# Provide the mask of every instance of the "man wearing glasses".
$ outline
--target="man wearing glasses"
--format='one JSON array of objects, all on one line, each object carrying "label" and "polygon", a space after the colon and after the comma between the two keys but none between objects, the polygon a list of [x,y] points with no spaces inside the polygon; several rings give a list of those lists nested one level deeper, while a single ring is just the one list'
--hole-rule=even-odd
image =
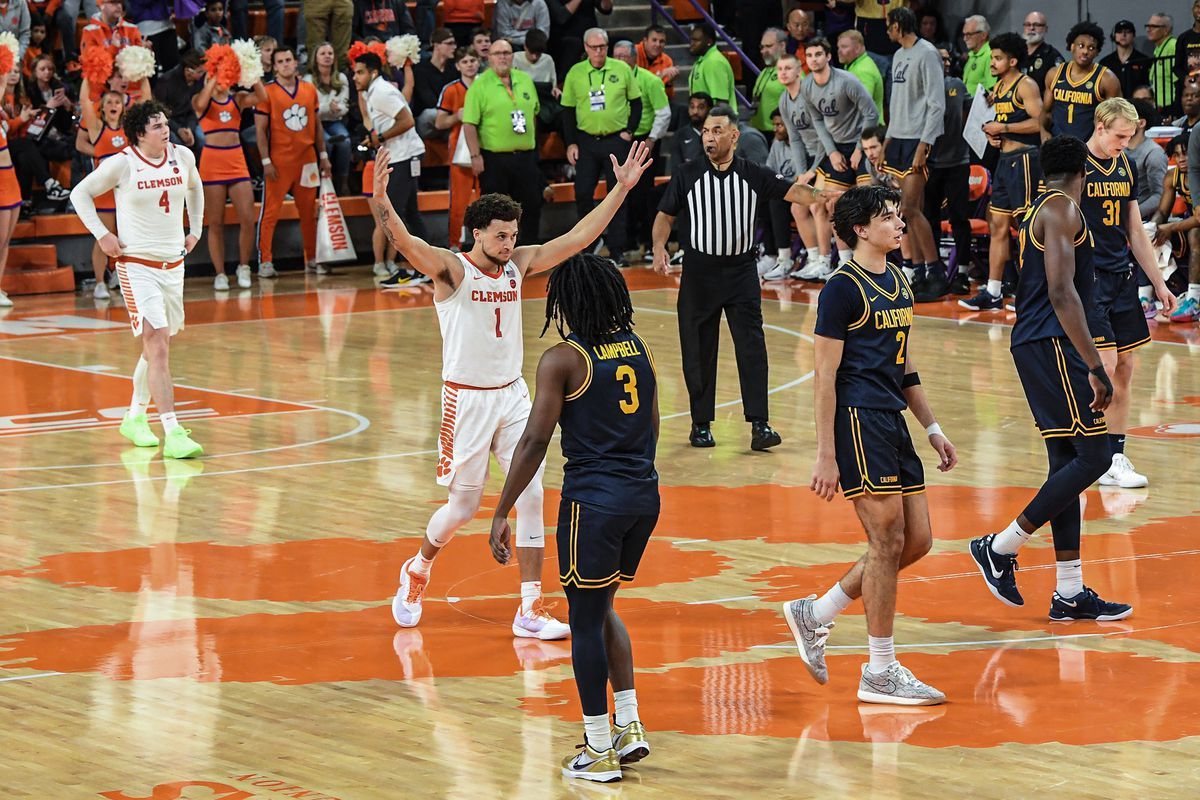
[{"label": "man wearing glasses", "polygon": [[963,71],[963,80],[969,96],[974,96],[978,86],[982,85],[985,91],[990,91],[997,81],[991,72],[991,48],[988,42],[990,27],[985,17],[981,15],[975,15],[965,18],[962,35],[968,51]]},{"label": "man wearing glasses", "polygon": [[1188,53],[1200,52],[1200,0],[1193,0],[1192,11],[1194,21],[1192,27],[1184,32],[1177,38],[1175,51],[1176,55],[1174,67],[1175,74],[1180,86],[1188,76]]},{"label": "man wearing glasses", "polygon": [[448,130],[438,131],[434,125],[438,110],[438,99],[443,88],[460,78],[453,57],[456,47],[456,41],[452,32],[446,28],[439,28],[434,31],[430,58],[421,60],[413,67],[414,87],[412,99],[412,109],[416,119],[417,132],[423,140],[435,137],[444,139],[448,137]]},{"label": "man wearing glasses", "polygon": [[1145,26],[1147,38],[1155,46],[1152,55],[1154,61],[1150,70],[1150,85],[1154,92],[1159,109],[1174,109],[1176,93],[1174,70],[1174,63],[1177,41],[1172,35],[1173,29],[1173,20],[1170,15],[1161,13],[1152,14]]},{"label": "man wearing glasses", "polygon": [[1046,76],[1050,70],[1064,61],[1063,55],[1046,41],[1048,26],[1046,15],[1039,11],[1033,11],[1028,14],[1024,21],[1022,38],[1026,41],[1028,52],[1021,71],[1036,82],[1040,93],[1045,89]]}]

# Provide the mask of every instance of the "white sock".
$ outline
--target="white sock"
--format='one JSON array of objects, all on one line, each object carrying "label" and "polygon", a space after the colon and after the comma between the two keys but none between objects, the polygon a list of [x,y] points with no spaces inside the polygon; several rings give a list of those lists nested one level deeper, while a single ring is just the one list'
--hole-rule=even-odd
[{"label": "white sock", "polygon": [[385,263],[390,275],[398,270],[398,265],[393,260],[389,260]]},{"label": "white sock", "polygon": [[817,621],[824,625],[833,621],[839,613],[846,609],[853,600],[844,591],[838,581],[822,596],[813,603],[812,611]]},{"label": "white sock", "polygon": [[180,426],[177,420],[175,412],[160,413],[160,420],[163,426],[165,433],[169,434]]},{"label": "white sock", "polygon": [[1071,598],[1081,593],[1084,588],[1082,576],[1082,561],[1078,559],[1070,561],[1056,561],[1056,573],[1057,579],[1056,590],[1061,598]]},{"label": "white sock", "polygon": [[634,721],[639,721],[636,690],[632,689],[613,693],[616,725],[623,727]]},{"label": "white sock", "polygon": [[843,264],[847,262],[853,258],[853,251],[849,249],[839,249],[838,252],[839,259],[839,263]]},{"label": "white sock", "polygon": [[991,544],[991,549],[998,554],[1015,554],[1030,539],[1032,534],[1025,532],[1014,520],[1006,529],[996,535]]},{"label": "white sock", "polygon": [[434,560],[425,558],[422,553],[418,552],[416,556],[412,561],[409,567],[410,572],[423,576],[429,576]]},{"label": "white sock", "polygon": [[583,715],[586,741],[593,751],[604,753],[613,748],[613,744],[609,718],[607,714],[591,716]]},{"label": "white sock", "polygon": [[819,249],[815,247],[806,248],[807,258],[810,262],[820,257]]},{"label": "white sock", "polygon": [[787,262],[791,260],[791,251],[790,247],[783,247],[778,249],[777,260],[780,261]]},{"label": "white sock", "polygon": [[129,411],[131,415],[145,414],[151,398],[149,386],[148,373],[149,368],[148,363],[143,356],[140,355],[132,377],[133,391]]},{"label": "white sock", "polygon": [[1139,298],[1143,300],[1154,300],[1154,291],[1153,286],[1141,286],[1138,290]]},{"label": "white sock", "polygon": [[895,660],[894,641],[893,637],[876,637],[868,636],[869,656],[869,662],[868,669],[876,674],[881,673]]},{"label": "white sock", "polygon": [[521,610],[523,614],[530,612],[534,604],[542,595],[542,589],[540,581],[521,582]]},{"label": "white sock", "polygon": [[1187,295],[1194,300],[1200,302],[1200,284],[1189,283]]},{"label": "white sock", "polygon": [[381,262],[375,262],[374,267],[377,268],[385,267],[385,266],[384,262],[380,261]]},{"label": "white sock", "polygon": [[1002,281],[989,279],[987,282],[987,292],[993,297],[1000,297],[1002,292]]}]

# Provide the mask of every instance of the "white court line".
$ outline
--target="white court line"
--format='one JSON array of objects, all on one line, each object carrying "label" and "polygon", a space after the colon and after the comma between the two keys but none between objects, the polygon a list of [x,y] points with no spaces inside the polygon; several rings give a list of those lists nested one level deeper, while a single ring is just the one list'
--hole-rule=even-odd
[{"label": "white court line", "polygon": [[46,673],[42,673],[1,678],[0,679],[0,683],[19,681],[58,676],[66,673],[58,672],[48,672]]},{"label": "white court line", "polygon": [[702,539],[698,538],[698,539],[671,540],[669,540],[672,544],[676,545],[696,543],[707,542],[707,539]]},{"label": "white court line", "polygon": [[719,604],[727,602],[740,601],[746,600],[759,599],[757,595],[748,595],[744,596],[738,596],[714,599],[709,600],[691,601],[686,602],[685,604],[690,605]]}]

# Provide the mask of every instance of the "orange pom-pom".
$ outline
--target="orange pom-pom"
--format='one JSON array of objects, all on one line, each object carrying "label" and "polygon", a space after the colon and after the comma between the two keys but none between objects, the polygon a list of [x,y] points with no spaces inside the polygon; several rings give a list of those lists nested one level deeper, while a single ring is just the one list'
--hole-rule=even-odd
[{"label": "orange pom-pom", "polygon": [[386,47],[385,43],[377,41],[370,44],[369,45],[362,41],[355,41],[350,47],[347,54],[349,60],[351,64],[355,63],[359,57],[368,52],[372,53],[378,56],[383,64],[388,64]]},{"label": "orange pom-pom", "polygon": [[386,48],[386,44],[383,42],[376,41],[367,46],[368,51],[373,53],[378,56],[384,65],[388,64],[388,60]]},{"label": "orange pom-pom", "polygon": [[99,46],[92,46],[83,51],[80,58],[80,63],[82,75],[92,87],[103,87],[107,82],[113,71],[114,63],[114,58],[112,54],[107,48]]},{"label": "orange pom-pom", "polygon": [[360,56],[367,52],[367,45],[361,41],[356,41],[351,44],[347,54],[348,59],[351,64],[355,63]]},{"label": "orange pom-pom", "polygon": [[15,58],[12,50],[5,46],[0,46],[0,75],[7,75],[12,71],[15,64]]},{"label": "orange pom-pom", "polygon": [[211,47],[207,50],[205,60],[205,67],[209,77],[215,77],[219,86],[225,89],[238,85],[241,73],[241,65],[237,54],[229,44],[219,44]]}]

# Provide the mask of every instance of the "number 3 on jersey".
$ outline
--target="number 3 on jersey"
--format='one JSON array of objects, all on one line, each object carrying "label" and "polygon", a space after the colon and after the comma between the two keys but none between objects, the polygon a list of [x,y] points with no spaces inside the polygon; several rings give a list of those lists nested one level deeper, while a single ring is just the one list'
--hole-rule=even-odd
[{"label": "number 3 on jersey", "polygon": [[624,390],[629,399],[621,399],[618,404],[621,411],[626,415],[634,414],[640,406],[640,400],[638,395],[636,374],[630,365],[621,365],[616,369],[615,376],[616,380],[624,384]]},{"label": "number 3 on jersey", "polygon": [[164,209],[164,213],[169,214],[170,212],[170,200],[168,191],[164,190],[159,200],[158,205]]}]

